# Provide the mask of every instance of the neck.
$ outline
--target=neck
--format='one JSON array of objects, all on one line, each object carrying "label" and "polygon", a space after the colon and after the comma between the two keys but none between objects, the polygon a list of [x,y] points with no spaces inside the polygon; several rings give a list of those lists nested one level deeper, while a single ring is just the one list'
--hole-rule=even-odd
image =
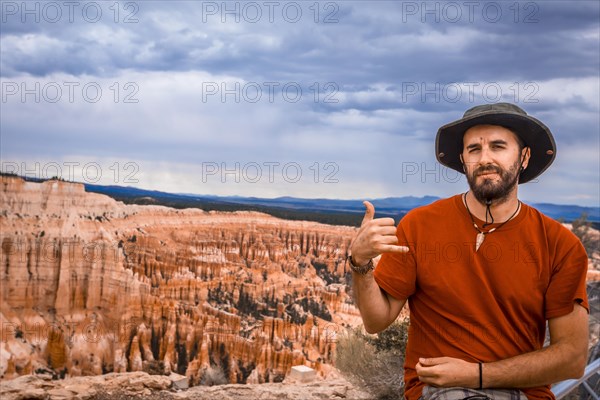
[{"label": "neck", "polygon": [[[494,219],[494,223],[501,223],[512,217],[519,204],[516,190],[514,190],[504,199],[492,201],[489,209]],[[471,191],[469,191],[466,196],[465,200],[472,215],[482,221],[486,221],[486,210],[487,206],[485,202],[481,202],[475,197]]]}]

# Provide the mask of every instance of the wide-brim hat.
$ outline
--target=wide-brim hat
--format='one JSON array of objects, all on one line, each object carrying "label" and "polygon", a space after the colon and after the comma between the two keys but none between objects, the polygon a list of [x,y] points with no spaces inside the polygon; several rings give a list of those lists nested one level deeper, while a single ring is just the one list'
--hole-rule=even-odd
[{"label": "wide-brim hat", "polygon": [[526,146],[530,148],[531,153],[528,165],[520,174],[519,183],[525,183],[535,178],[545,171],[554,161],[556,154],[556,145],[552,134],[548,127],[535,118],[530,116],[518,106],[508,103],[497,103],[477,106],[466,111],[461,119],[447,124],[438,129],[436,140],[436,156],[439,163],[464,174],[463,165],[459,157],[463,150],[463,136],[466,130],[477,125],[496,125],[504,127],[512,131],[519,136]]}]

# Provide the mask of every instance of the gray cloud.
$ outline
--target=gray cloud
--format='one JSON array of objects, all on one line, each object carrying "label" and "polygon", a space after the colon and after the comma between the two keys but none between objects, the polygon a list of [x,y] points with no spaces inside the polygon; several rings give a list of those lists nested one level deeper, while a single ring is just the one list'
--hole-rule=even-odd
[{"label": "gray cloud", "polygon": [[[412,163],[434,169],[433,138],[439,126],[462,115],[466,109],[483,102],[513,101],[549,125],[569,155],[579,148],[589,156],[561,161],[560,168],[548,170],[547,187],[540,183],[538,193],[552,196],[554,182],[573,187],[575,197],[598,203],[598,174],[567,176],[564,170],[599,169],[599,161],[588,153],[598,147],[598,105],[599,36],[598,3],[589,1],[516,2],[479,2],[471,15],[463,2],[318,2],[318,16],[313,2],[280,2],[271,17],[264,3],[256,2],[262,14],[258,20],[248,2],[227,2],[227,8],[239,7],[240,15],[221,13],[222,2],[148,2],[136,2],[126,10],[121,2],[118,16],[111,2],[90,2],[101,6],[103,16],[92,24],[94,5],[85,16],[78,8],[69,22],[65,8],[59,22],[48,22],[54,14],[40,15],[40,23],[7,7],[7,3],[21,6],[22,2],[3,2],[0,72],[3,88],[1,127],[3,159],[125,158],[160,162],[163,167],[180,163],[199,169],[205,160],[253,161],[294,160],[307,164],[330,161],[339,164],[341,183],[326,190],[331,197],[355,197],[358,183],[372,183],[372,197],[407,194],[440,194],[454,191],[462,183],[426,180],[403,182],[398,173]],[[48,83],[62,86],[62,99],[53,104],[44,93],[22,97],[21,88],[45,88]],[[95,104],[84,99],[80,88],[92,82],[102,88],[102,99]],[[282,91],[285,85],[303,90],[297,102],[290,101]],[[295,195],[317,193],[322,187],[294,185]],[[67,101],[66,81],[77,83],[74,102]],[[289,186],[271,186],[268,193],[288,194]],[[260,101],[252,101],[256,86],[263,92]],[[303,13],[296,23],[291,21],[297,6]],[[148,180],[159,186],[161,180],[147,171]],[[234,195],[240,187],[217,187]],[[219,91],[207,97],[207,85]],[[501,9],[502,16],[495,21],[494,9]],[[139,103],[125,103],[128,94]],[[235,91],[223,97],[222,88]],[[277,85],[271,94],[268,85]]]}]

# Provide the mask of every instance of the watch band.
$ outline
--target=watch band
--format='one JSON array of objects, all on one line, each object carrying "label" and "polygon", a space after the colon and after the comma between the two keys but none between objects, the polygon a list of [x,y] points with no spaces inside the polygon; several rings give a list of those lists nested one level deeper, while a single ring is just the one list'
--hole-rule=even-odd
[{"label": "watch band", "polygon": [[364,265],[360,266],[355,265],[355,263],[354,263],[351,255],[349,255],[347,259],[350,265],[351,270],[361,275],[365,275],[369,272],[375,269],[372,259],[369,259],[368,263]]}]

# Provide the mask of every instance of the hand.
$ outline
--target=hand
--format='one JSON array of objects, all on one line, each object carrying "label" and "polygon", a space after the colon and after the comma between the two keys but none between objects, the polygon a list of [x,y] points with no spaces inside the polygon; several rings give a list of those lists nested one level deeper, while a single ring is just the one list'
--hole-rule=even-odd
[{"label": "hand", "polygon": [[393,218],[382,218],[374,219],[375,209],[373,205],[367,201],[362,202],[366,208],[365,214],[358,232],[351,245],[351,252],[353,260],[356,265],[362,265],[367,264],[368,260],[376,257],[383,253],[387,252],[404,253],[409,251],[409,248],[405,246],[398,246],[398,240],[396,234],[396,227]]},{"label": "hand", "polygon": [[420,381],[427,384],[438,387],[454,387],[479,388],[479,367],[478,363],[472,363],[459,359],[448,357],[440,357],[438,358],[420,358],[415,368]]}]

